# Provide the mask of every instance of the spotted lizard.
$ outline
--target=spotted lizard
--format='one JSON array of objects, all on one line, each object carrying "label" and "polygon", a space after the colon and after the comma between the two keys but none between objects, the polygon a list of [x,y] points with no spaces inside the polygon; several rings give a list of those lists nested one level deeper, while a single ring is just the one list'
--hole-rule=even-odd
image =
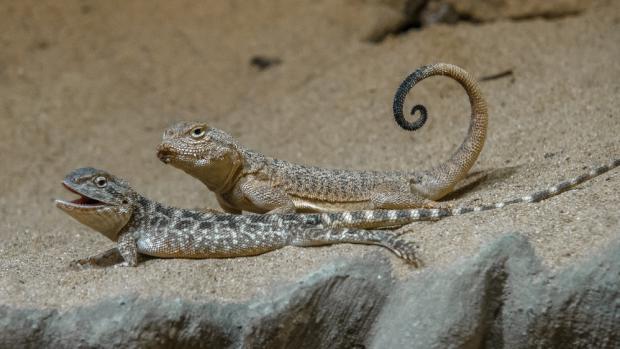
[{"label": "spotted lizard", "polygon": [[[121,266],[137,266],[139,254],[168,258],[217,258],[251,256],[260,254],[287,246],[311,246],[344,243],[373,244],[383,246],[410,263],[416,264],[413,243],[399,238],[392,232],[385,230],[366,230],[354,228],[323,227],[316,216],[284,215],[241,215],[207,212],[170,207],[151,200],[133,190],[127,182],[102,170],[91,168],[81,168],[70,172],[62,183],[68,190],[79,195],[78,199],[72,201],[56,200],[56,206],[80,222],[101,233],[117,243],[117,248],[124,260]],[[97,256],[82,259],[78,264],[97,264]],[[99,256],[109,256],[109,250]]]},{"label": "spotted lizard", "polygon": [[78,221],[99,232],[117,243],[117,247],[97,255],[76,261],[76,265],[97,265],[116,251],[120,253],[124,261],[120,266],[137,266],[139,254],[168,258],[219,258],[257,255],[287,246],[313,246],[343,243],[370,244],[383,246],[413,265],[422,265],[416,256],[414,243],[400,238],[397,231],[376,229],[383,228],[396,228],[415,221],[436,220],[451,216],[496,209],[513,204],[538,202],[559,194],[620,165],[620,158],[600,166],[578,176],[529,195],[492,204],[469,207],[447,208],[426,208],[395,210],[367,210],[324,213],[290,214],[242,215],[175,208],[150,200],[132,189],[127,182],[104,171],[92,168],[81,168],[73,171],[65,177],[63,184],[68,190],[78,195],[78,199],[72,201],[56,200],[55,205]]},{"label": "spotted lizard", "polygon": [[398,209],[439,206],[435,201],[450,192],[472,167],[482,149],[486,136],[488,115],[486,105],[475,78],[459,67],[444,62],[419,68],[402,82],[395,95],[393,108],[396,121],[403,129],[416,130],[424,124],[427,118],[427,109],[421,105],[415,105],[410,113],[421,115],[414,123],[404,119],[403,110],[404,98],[416,83],[429,77],[439,75],[447,76],[459,82],[468,94],[471,108],[471,120],[466,139],[448,161],[426,171],[362,171],[311,167],[272,158],[244,147],[228,133],[204,123],[196,122],[182,122],[174,124],[164,132],[162,141],[158,148],[158,156],[160,160],[182,170],[201,181],[215,194],[222,209],[230,214],[245,211],[260,213],[326,212],[371,209]]}]

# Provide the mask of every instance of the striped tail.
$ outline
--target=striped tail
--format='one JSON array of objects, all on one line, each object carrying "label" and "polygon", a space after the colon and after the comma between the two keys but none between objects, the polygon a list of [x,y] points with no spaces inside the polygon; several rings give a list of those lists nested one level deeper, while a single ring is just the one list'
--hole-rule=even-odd
[{"label": "striped tail", "polygon": [[412,222],[419,221],[438,220],[446,217],[464,214],[472,212],[478,212],[491,210],[501,208],[509,205],[521,203],[535,203],[557,195],[570,189],[584,182],[620,166],[620,159],[616,159],[609,163],[592,169],[588,172],[557,184],[548,188],[529,195],[514,199],[490,204],[471,207],[421,209],[389,210],[371,210],[317,214],[322,226],[329,227],[345,227],[369,229],[384,228],[397,228]]}]

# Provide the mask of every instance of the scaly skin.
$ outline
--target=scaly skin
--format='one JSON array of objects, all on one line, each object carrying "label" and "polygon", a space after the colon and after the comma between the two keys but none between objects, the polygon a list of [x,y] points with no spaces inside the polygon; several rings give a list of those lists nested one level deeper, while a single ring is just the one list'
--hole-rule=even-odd
[{"label": "scaly skin", "polygon": [[[122,265],[137,266],[138,254],[174,258],[211,258],[249,256],[260,254],[289,245],[300,246],[311,246],[341,243],[375,244],[388,248],[398,256],[415,265],[422,264],[415,256],[413,243],[397,238],[397,232],[360,229],[395,228],[415,221],[438,220],[446,217],[501,208],[511,204],[539,202],[559,194],[620,165],[620,158],[608,164],[594,168],[583,174],[527,196],[501,202],[473,207],[391,210],[369,210],[346,212],[303,214],[237,215],[180,209],[166,206],[148,199],[135,192],[126,182],[103,171],[87,168],[75,170],[66,177],[63,183],[69,190],[81,196],[72,202],[57,200],[55,205],[82,223],[118,242],[118,250],[125,261]],[[114,253],[112,249],[101,254],[77,261],[77,265],[98,264]]]},{"label": "scaly skin", "polygon": [[439,206],[434,201],[449,193],[458,181],[464,177],[473,165],[482,149],[485,139],[488,119],[486,105],[474,78],[461,68],[446,63],[439,63],[420,68],[406,78],[399,88],[394,99],[394,112],[398,125],[411,131],[420,128],[426,120],[426,109],[420,105],[413,107],[412,114],[420,112],[421,116],[415,123],[405,121],[402,110],[405,96],[416,83],[430,76],[441,75],[451,77],[460,83],[468,94],[471,106],[471,120],[468,133],[463,143],[448,161],[428,171],[362,171],[330,169],[300,165],[268,157],[244,147],[228,134],[204,123],[186,122],[177,123],[165,131],[162,142],[158,148],[158,157],[165,163],[171,164],[203,182],[217,197],[221,207],[230,214],[245,211],[260,213],[326,212],[371,209],[398,209]]},{"label": "scaly skin", "polygon": [[[251,256],[260,254],[287,246],[313,246],[343,243],[371,244],[385,247],[414,266],[418,262],[415,256],[413,243],[398,238],[394,232],[343,228],[327,228],[318,223],[316,216],[306,217],[298,215],[237,215],[222,213],[217,214],[171,207],[152,201],[137,193],[124,181],[104,171],[92,168],[80,168],[68,174],[63,182],[64,186],[81,197],[73,201],[56,200],[56,206],[80,222],[96,230],[117,243],[117,248],[124,260],[121,266],[137,266],[139,254],[168,258],[217,258]],[[108,257],[114,252],[110,250],[96,256],[77,261],[77,265],[98,264],[100,260]]]}]

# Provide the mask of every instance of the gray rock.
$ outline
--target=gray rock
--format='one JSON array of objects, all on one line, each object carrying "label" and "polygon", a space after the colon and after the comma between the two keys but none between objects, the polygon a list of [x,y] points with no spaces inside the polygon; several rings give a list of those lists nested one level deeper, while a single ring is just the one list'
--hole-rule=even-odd
[{"label": "gray rock", "polygon": [[457,13],[462,17],[479,22],[491,21],[501,19],[524,19],[537,17],[550,18],[562,17],[579,13],[590,7],[592,0],[555,0],[549,1],[527,0],[503,0],[499,1],[477,0],[431,0],[430,2],[440,3],[448,5]]},{"label": "gray rock", "polygon": [[350,348],[364,343],[375,319],[383,305],[393,281],[390,275],[389,261],[376,254],[365,260],[355,259],[330,265],[292,285],[279,287],[270,299],[256,299],[240,304],[193,303],[181,300],[143,299],[135,295],[104,300],[96,304],[63,311],[42,309],[17,309],[6,306],[0,307],[0,348],[37,347],[135,348],[141,347],[158,348],[225,348],[230,347],[259,348]]},{"label": "gray rock", "polygon": [[555,274],[544,269],[527,240],[519,235],[506,235],[483,249],[480,254],[442,270],[429,268],[400,282],[393,280],[388,260],[379,253],[364,259],[342,260],[327,266],[296,283],[276,288],[270,296],[235,304],[196,303],[182,300],[144,299],[136,295],[104,300],[96,304],[65,310],[0,307],[0,347],[83,347],[87,348],[138,347],[161,348],[175,347],[260,348],[452,348],[497,347],[518,348],[543,347],[547,348],[584,347],[611,348],[620,347],[620,241],[600,255]]},{"label": "gray rock", "polygon": [[614,348],[620,347],[620,243],[599,256],[556,274],[544,270],[528,242],[518,235],[508,235],[491,244],[476,257],[441,271],[428,269],[425,273],[402,282],[392,293],[376,325],[371,348],[469,348],[486,347],[526,348],[535,347],[554,348],[581,347]]}]

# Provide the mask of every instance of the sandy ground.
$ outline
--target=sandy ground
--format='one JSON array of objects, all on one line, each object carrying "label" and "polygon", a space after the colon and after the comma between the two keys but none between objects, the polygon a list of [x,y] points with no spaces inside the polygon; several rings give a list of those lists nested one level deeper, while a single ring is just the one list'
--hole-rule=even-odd
[{"label": "sandy ground", "polygon": [[[68,261],[108,249],[113,243],[74,221],[53,206],[53,197],[68,197],[59,182],[69,170],[86,165],[103,168],[126,179],[147,196],[172,205],[184,207],[217,206],[214,198],[199,182],[157,160],[154,153],[164,128],[176,120],[204,120],[235,135],[246,146],[282,159],[326,167],[384,169],[426,168],[446,159],[464,138],[469,114],[467,99],[457,83],[439,78],[423,82],[408,98],[429,108],[429,123],[414,135],[398,129],[391,116],[392,95],[402,79],[420,65],[441,61],[456,63],[479,77],[511,69],[514,76],[481,83],[490,111],[489,139],[475,169],[491,173],[485,181],[444,201],[456,204],[481,203],[520,196],[581,173],[583,168],[620,157],[620,63],[620,1],[598,1],[583,14],[550,20],[532,19],[481,24],[440,25],[391,37],[377,44],[362,41],[368,30],[364,23],[381,20],[386,13],[362,8],[358,17],[351,12],[352,3],[310,2],[293,6],[284,1],[231,2],[213,0],[197,5],[191,2],[91,2],[87,1],[35,2],[3,2],[0,6],[0,152],[2,159],[0,185],[0,303],[21,306],[64,307],[122,294],[234,301],[268,294],[274,285],[291,282],[341,256],[388,252],[378,247],[343,245],[319,248],[287,248],[257,257],[222,260],[151,260],[138,267],[80,271],[68,269]],[[594,254],[620,233],[620,171],[612,171],[550,201],[407,226],[407,238],[417,241],[428,268],[418,272],[391,256],[397,275],[428,272],[472,255],[482,246],[506,232],[519,232],[528,237],[547,266],[557,268]],[[279,58],[282,63],[262,72],[248,63],[255,54]]]}]

